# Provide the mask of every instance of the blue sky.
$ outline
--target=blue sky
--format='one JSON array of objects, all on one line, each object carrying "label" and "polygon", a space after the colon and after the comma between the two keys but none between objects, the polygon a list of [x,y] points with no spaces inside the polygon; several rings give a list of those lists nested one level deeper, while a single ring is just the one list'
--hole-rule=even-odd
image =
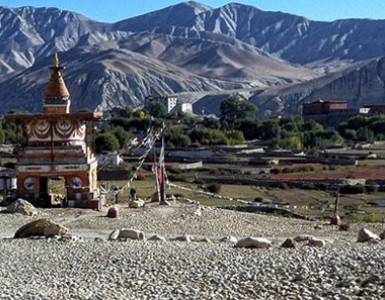
[{"label": "blue sky", "polygon": [[[253,0],[239,1],[233,0],[226,1],[212,0],[206,0],[204,1],[197,1],[215,8],[230,2],[236,2],[251,5],[263,10],[270,11],[281,11],[304,16],[312,20],[330,21],[338,19],[351,18],[362,18],[385,19],[385,0]],[[74,11],[82,14],[92,19],[105,22],[114,22],[162,8],[182,2],[183,1],[163,0],[0,0],[0,6],[16,7],[29,5],[38,7],[45,6],[57,7],[63,9]]]}]

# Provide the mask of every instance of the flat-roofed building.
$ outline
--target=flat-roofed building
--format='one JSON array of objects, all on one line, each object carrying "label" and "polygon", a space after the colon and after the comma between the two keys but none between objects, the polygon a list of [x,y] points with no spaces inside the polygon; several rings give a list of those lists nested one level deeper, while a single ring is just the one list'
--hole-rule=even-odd
[{"label": "flat-roofed building", "polygon": [[312,115],[327,114],[333,112],[343,111],[347,111],[348,110],[347,103],[346,101],[327,101],[320,100],[308,103],[303,103],[302,108],[302,115]]}]

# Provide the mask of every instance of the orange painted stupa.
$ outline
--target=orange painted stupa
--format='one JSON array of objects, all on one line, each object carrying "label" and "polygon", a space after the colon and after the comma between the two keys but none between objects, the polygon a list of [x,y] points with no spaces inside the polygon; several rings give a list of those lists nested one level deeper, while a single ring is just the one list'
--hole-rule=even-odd
[{"label": "orange painted stupa", "polygon": [[54,58],[54,62],[53,67],[50,68],[51,72],[50,79],[44,93],[43,109],[44,113],[69,113],[70,103],[70,95],[67,88],[63,78],[63,70],[64,68],[59,65],[59,61],[57,53],[55,53]]}]

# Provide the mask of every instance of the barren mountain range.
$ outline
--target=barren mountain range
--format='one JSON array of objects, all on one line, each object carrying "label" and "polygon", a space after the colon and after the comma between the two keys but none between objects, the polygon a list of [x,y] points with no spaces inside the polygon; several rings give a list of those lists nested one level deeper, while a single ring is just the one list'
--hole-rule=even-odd
[{"label": "barren mountain range", "polygon": [[385,20],[351,19],[328,22],[311,21],[304,17],[278,12],[265,12],[254,7],[235,3],[231,3],[219,8],[212,8],[200,3],[189,1],[112,24],[94,21],[74,12],[65,11],[54,8],[40,8],[26,7],[14,8],[0,7],[0,114],[6,114],[9,110],[41,111],[42,94],[49,77],[48,67],[52,64],[53,53],[58,51],[61,63],[65,68],[65,79],[70,92],[73,112],[83,108],[102,111],[118,106],[132,105],[137,107],[142,105],[147,95],[178,95],[180,100],[194,102],[194,112],[200,113],[204,110],[216,113],[222,100],[228,95],[237,93],[258,106],[260,117],[287,113],[298,114],[303,102],[321,98],[328,100],[347,100],[350,107],[357,107],[363,104],[377,104],[385,102],[385,59],[385,36],[381,34],[385,29]]}]

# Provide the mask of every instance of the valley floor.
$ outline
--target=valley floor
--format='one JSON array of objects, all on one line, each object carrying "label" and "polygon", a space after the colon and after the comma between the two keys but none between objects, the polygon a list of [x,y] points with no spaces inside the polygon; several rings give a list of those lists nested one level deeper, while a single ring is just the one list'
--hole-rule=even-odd
[{"label": "valley floor", "polygon": [[[378,243],[356,243],[358,231],[363,226],[378,234],[384,230],[384,224],[351,224],[350,231],[339,231],[337,227],[324,223],[239,212],[188,204],[174,203],[170,206],[149,206],[138,209],[130,209],[125,205],[120,206],[120,219],[106,218],[106,211],[101,212],[76,209],[39,209],[39,216],[31,217],[14,214],[0,214],[1,233],[0,250],[0,299],[383,299],[385,295],[385,240]],[[69,228],[74,238],[62,241],[57,239],[12,239],[18,227],[38,218],[48,218]],[[143,231],[147,238],[155,234],[165,237],[166,241],[108,241],[108,236],[114,229],[131,228]],[[233,236],[239,239],[250,236],[268,238],[273,246],[269,249],[251,249],[235,248],[233,243],[219,241],[226,236]],[[305,246],[306,242],[298,242],[295,249],[279,248],[283,241],[304,234],[308,234],[324,240],[326,245],[320,248]],[[189,235],[193,238],[193,242],[173,241],[174,237]],[[203,242],[203,238],[210,240]]]}]

